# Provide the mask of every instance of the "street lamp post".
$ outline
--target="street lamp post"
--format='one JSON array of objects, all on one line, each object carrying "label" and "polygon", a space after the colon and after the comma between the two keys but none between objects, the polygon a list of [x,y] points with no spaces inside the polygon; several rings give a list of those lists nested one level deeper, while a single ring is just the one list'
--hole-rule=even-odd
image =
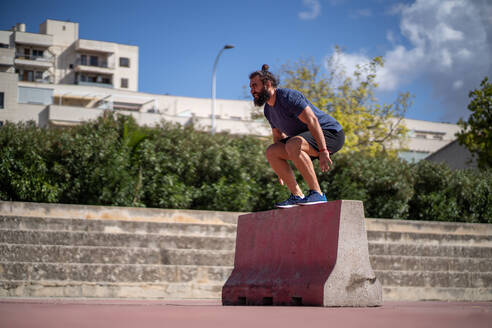
[{"label": "street lamp post", "polygon": [[235,47],[232,45],[227,44],[221,49],[216,58],[215,61],[213,69],[212,82],[212,121],[211,130],[212,136],[215,132],[215,117],[216,97],[216,71],[219,58],[223,51],[227,49],[231,49]]}]

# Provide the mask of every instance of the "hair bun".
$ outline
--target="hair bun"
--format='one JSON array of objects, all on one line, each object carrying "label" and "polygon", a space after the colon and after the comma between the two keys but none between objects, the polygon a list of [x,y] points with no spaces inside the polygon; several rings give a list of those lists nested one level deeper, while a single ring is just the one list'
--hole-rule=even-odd
[{"label": "hair bun", "polygon": [[262,67],[262,71],[268,71],[269,67],[269,65],[265,64],[263,64]]}]

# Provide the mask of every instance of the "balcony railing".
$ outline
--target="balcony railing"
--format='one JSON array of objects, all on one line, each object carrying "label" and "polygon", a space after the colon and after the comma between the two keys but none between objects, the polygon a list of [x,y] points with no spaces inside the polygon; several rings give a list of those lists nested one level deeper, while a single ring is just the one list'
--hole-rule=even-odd
[{"label": "balcony railing", "polygon": [[100,60],[96,61],[98,62],[92,62],[89,60],[82,60],[81,58],[77,58],[76,62],[75,63],[76,67],[78,65],[93,67],[106,68],[110,68],[110,69],[114,68],[114,65],[110,65],[108,61]]},{"label": "balcony railing", "polygon": [[53,84],[54,82],[54,80],[52,76],[48,76],[43,78],[33,79],[29,79],[20,75],[19,76],[19,81],[26,82],[44,83],[49,84]]},{"label": "balcony railing", "polygon": [[102,87],[109,88],[113,88],[113,85],[109,83],[97,82],[78,81],[77,81],[76,80],[75,84],[80,85],[91,86]]},{"label": "balcony railing", "polygon": [[17,59],[21,59],[37,61],[49,62],[52,63],[54,59],[54,57],[32,55],[28,55],[20,53],[16,53],[15,58]]}]

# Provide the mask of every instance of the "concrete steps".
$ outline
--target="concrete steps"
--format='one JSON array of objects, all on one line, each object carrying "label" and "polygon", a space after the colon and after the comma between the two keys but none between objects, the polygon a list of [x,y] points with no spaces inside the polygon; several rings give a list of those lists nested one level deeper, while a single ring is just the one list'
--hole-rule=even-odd
[{"label": "concrete steps", "polygon": [[[197,218],[174,214],[174,220],[154,218],[148,222],[146,217],[140,222],[126,220],[34,217],[12,216],[0,216],[0,296],[17,297],[79,297],[216,298],[220,296],[222,285],[231,272],[234,254],[236,227],[229,215],[214,213],[216,217],[212,219],[199,212]],[[192,260],[186,257],[185,249],[194,254]],[[216,218],[227,218],[221,221]]]},{"label": "concrete steps", "polygon": [[[236,229],[232,214],[198,211],[196,215],[191,211],[186,211],[186,215],[175,212],[158,217],[159,212],[146,210],[152,218],[118,220],[118,216],[112,214],[105,218],[64,218],[59,213],[53,218],[41,215],[32,217],[0,212],[0,297],[83,297],[128,298],[220,298],[222,286],[233,267]],[[366,219],[371,264],[383,287],[384,300],[492,300],[492,225],[445,223],[372,219]],[[128,209],[134,217],[142,216],[137,209]],[[34,205],[22,204],[32,213],[36,212]]]},{"label": "concrete steps", "polygon": [[114,220],[101,220],[69,219],[30,217],[27,220],[26,217],[4,216],[0,216],[0,229],[15,230],[69,231],[82,232],[117,233],[144,234],[159,234],[180,236],[181,235],[228,237],[235,238],[236,230],[236,225],[224,223],[220,224],[189,223],[169,222],[128,221]]},{"label": "concrete steps", "polygon": [[177,265],[128,264],[106,264],[52,263],[20,262],[0,262],[0,280],[43,281],[65,281],[88,282],[97,282],[102,283],[109,282],[116,283],[121,282],[136,283],[140,282],[145,283],[157,283],[161,282],[176,283],[223,283],[229,275],[232,269],[231,267],[215,266]]},{"label": "concrete steps", "polygon": [[215,237],[203,236],[181,235],[142,234],[120,233],[83,232],[75,231],[53,231],[47,230],[43,231],[31,230],[10,230],[0,229],[0,243],[15,244],[58,245],[89,246],[132,247],[140,247],[164,249],[166,248],[217,249],[234,249],[235,239],[230,237]]},{"label": "concrete steps", "polygon": [[[191,265],[232,267],[234,263],[234,250],[173,249],[169,248],[160,250],[155,248],[133,247],[112,247],[41,245],[0,244],[0,255],[3,262],[66,263],[77,263],[102,264],[106,263],[121,264],[178,265]],[[492,272],[492,258],[470,257],[403,255],[375,255],[371,252],[370,259],[373,270],[414,271],[445,271],[468,272]]]}]

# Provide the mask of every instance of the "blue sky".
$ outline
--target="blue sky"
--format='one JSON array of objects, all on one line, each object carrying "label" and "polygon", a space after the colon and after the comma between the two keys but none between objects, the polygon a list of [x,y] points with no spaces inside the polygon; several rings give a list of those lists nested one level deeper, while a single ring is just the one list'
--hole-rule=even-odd
[{"label": "blue sky", "polygon": [[139,46],[139,91],[152,93],[207,98],[211,96],[211,76],[215,57],[225,44],[233,44],[235,48],[224,52],[220,59],[217,72],[217,98],[245,99],[244,87],[248,84],[247,75],[267,62],[275,73],[283,63],[311,57],[322,66],[338,44],[345,50],[339,61],[347,70],[376,56],[384,56],[387,65],[377,74],[380,87],[377,95],[382,103],[392,103],[399,92],[410,92],[415,96],[414,103],[407,114],[408,118],[455,123],[461,117],[467,117],[468,91],[478,87],[484,76],[492,77],[492,3],[487,0],[296,0],[236,0],[116,1],[38,1],[24,0],[0,4],[0,30],[6,30],[17,23],[26,23],[28,32],[38,32],[40,25],[46,18],[79,22],[79,38],[115,42]]}]

